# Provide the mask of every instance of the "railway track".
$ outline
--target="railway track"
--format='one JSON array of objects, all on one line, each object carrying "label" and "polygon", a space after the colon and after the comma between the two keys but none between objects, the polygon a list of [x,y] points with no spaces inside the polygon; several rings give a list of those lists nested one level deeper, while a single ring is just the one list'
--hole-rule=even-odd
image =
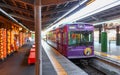
[{"label": "railway track", "polygon": [[89,74],[87,75],[106,75],[106,74],[99,70],[89,64],[88,60],[70,60],[74,63],[86,72]]},{"label": "railway track", "polygon": [[87,75],[120,75],[120,67],[118,63],[117,64],[112,61],[109,60],[109,61],[104,58],[96,58],[98,57],[90,59],[82,60],[84,59],[78,60],[71,60],[71,61],[82,69],[86,72],[89,74]]},{"label": "railway track", "polygon": [[88,64],[89,65],[83,64],[79,64],[78,66],[88,73],[90,75],[106,75],[106,74],[97,69],[92,66]]}]

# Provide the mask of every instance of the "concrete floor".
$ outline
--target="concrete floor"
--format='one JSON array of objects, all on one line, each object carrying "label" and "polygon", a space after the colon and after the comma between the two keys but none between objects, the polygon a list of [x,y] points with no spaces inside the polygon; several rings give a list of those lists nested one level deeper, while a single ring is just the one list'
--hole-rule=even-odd
[{"label": "concrete floor", "polygon": [[52,67],[52,62],[51,64],[50,60],[45,52],[43,48],[42,49],[42,75],[57,75],[57,74],[53,66]]},{"label": "concrete floor", "polygon": [[[120,46],[116,46],[116,42],[112,41],[111,43],[107,43],[107,54],[113,55],[120,56]],[[101,44],[97,43],[99,42],[94,42],[94,47],[95,51],[97,51],[101,52]]]},{"label": "concrete floor", "polygon": [[19,51],[10,56],[4,61],[1,63],[0,64],[0,75],[35,75],[35,65],[28,65],[27,63],[27,59],[29,50],[31,47],[31,45],[29,44],[25,44],[27,45],[24,45],[18,50]]}]

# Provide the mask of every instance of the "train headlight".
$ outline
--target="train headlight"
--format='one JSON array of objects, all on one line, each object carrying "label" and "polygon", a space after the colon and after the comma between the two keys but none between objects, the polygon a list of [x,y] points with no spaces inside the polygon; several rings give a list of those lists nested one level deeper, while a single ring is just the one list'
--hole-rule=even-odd
[{"label": "train headlight", "polygon": [[91,48],[87,48],[84,50],[84,54],[87,56],[91,55],[92,53],[92,49]]}]

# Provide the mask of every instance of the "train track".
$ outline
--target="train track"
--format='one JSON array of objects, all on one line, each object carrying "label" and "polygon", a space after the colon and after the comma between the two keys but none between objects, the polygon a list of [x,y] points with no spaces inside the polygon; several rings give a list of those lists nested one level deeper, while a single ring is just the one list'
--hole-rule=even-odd
[{"label": "train track", "polygon": [[86,72],[89,74],[87,75],[108,75],[103,72],[92,66],[90,64],[88,61],[89,60],[70,60],[74,63]]},{"label": "train track", "polygon": [[84,60],[83,59],[77,60],[71,60],[71,61],[82,69],[86,72],[89,74],[87,75],[120,75],[120,65],[119,67],[120,64],[114,62],[106,59],[107,58],[98,58],[97,57],[93,58]]}]

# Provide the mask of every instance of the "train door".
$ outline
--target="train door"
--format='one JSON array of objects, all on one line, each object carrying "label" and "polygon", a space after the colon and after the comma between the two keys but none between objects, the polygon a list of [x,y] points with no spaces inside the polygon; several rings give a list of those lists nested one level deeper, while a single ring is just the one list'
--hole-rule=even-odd
[{"label": "train door", "polygon": [[60,33],[61,31],[61,52],[63,55],[63,41],[64,43],[63,36],[63,29],[62,27]]},{"label": "train door", "polygon": [[59,52],[59,29],[60,28],[56,29],[56,39],[57,49]]},{"label": "train door", "polygon": [[61,49],[61,34],[59,30],[58,36],[59,42],[58,40],[59,49],[58,49],[61,54],[62,47]]},{"label": "train door", "polygon": [[63,34],[62,35],[63,39],[62,37],[63,42],[62,47],[62,54],[65,56],[67,56],[67,27],[66,25],[63,29]]},{"label": "train door", "polygon": [[62,53],[62,41],[63,43],[62,36],[62,29],[60,27],[59,32],[59,37],[58,35],[59,39],[59,52]]}]

